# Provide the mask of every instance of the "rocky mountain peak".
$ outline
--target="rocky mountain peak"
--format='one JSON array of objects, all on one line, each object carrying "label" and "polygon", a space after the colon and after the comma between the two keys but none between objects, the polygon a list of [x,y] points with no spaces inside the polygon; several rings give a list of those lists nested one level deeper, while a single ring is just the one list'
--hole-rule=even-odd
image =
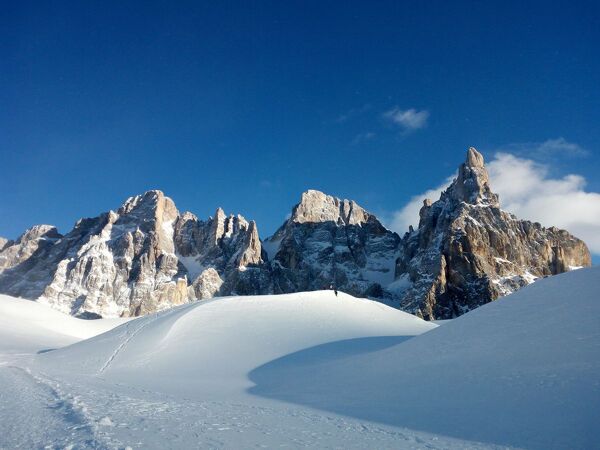
[{"label": "rocky mountain peak", "polygon": [[589,266],[591,262],[589,252],[585,244],[565,231],[553,227],[546,229],[539,224],[520,220],[499,208],[498,196],[491,191],[483,156],[473,148],[469,148],[465,162],[459,167],[458,176],[436,203],[426,199],[421,209],[418,230],[405,235],[401,245],[402,253],[396,264],[396,294],[400,296],[400,308],[428,319],[452,318],[514,291],[538,278],[563,272],[576,267]]},{"label": "rocky mountain peak", "polygon": [[225,222],[227,218],[223,209],[219,207],[217,209],[213,220],[211,229],[212,241],[215,245],[218,244],[219,240],[225,235]]},{"label": "rocky mountain peak", "polygon": [[245,231],[249,229],[249,222],[241,215],[235,215],[231,214],[227,216],[223,209],[219,207],[216,211],[214,216],[211,229],[213,238],[215,244],[218,244],[221,240],[229,238],[241,231]]},{"label": "rocky mountain peak", "polygon": [[585,244],[565,231],[518,219],[499,208],[498,198],[491,190],[483,156],[473,148],[469,148],[455,180],[437,201],[425,200],[421,209],[418,229],[409,229],[402,239],[354,201],[338,198],[313,189],[304,192],[291,214],[274,235],[261,242],[256,223],[238,215],[227,215],[221,207],[208,220],[200,220],[191,212],[179,213],[173,201],[156,189],[127,199],[118,209],[78,221],[73,229],[62,237],[52,225],[38,225],[28,230],[16,241],[0,240],[0,292],[41,301],[67,313],[85,317],[135,316],[161,310],[187,301],[223,295],[245,295],[319,290],[332,285],[354,295],[373,297],[428,319],[451,318],[513,291],[537,278],[562,272],[590,264],[590,254]]},{"label": "rocky mountain peak", "polygon": [[31,240],[40,239],[58,239],[62,237],[55,226],[51,225],[42,224],[40,225],[36,225],[32,227],[27,230],[17,239],[17,243],[24,243]]},{"label": "rocky mountain peak", "polygon": [[159,190],[150,190],[143,194],[128,198],[116,212],[120,216],[131,215],[136,218],[150,220],[158,220],[161,222],[173,221],[180,215],[174,203],[170,198],[165,196],[163,192]]},{"label": "rocky mountain peak", "polygon": [[44,225],[36,225],[23,232],[16,241],[12,241],[0,239],[0,270],[19,264],[25,261],[37,252],[49,247],[62,237],[55,226],[42,224]]},{"label": "rocky mountain peak", "polygon": [[40,225],[26,231],[17,242],[6,241],[0,250],[0,291],[44,302],[64,312],[83,317],[135,316],[164,309],[190,300],[234,293],[253,294],[268,291],[268,273],[263,266],[261,243],[255,221],[248,222],[242,215],[227,215],[220,207],[213,217],[203,222],[190,212],[180,214],[173,201],[159,190],[153,190],[129,198],[118,208],[91,218],[80,219],[69,233],[63,237],[52,226]]},{"label": "rocky mountain peak", "polygon": [[198,217],[194,214],[188,211],[186,211],[180,215],[178,219],[178,222],[196,221],[197,222],[198,221]]},{"label": "rocky mountain peak", "polygon": [[215,212],[214,218],[217,220],[224,220],[226,216],[226,214],[222,207],[218,207],[216,211]]},{"label": "rocky mountain peak", "polygon": [[468,151],[467,152],[467,159],[466,164],[470,167],[475,168],[480,167],[480,168],[484,167],[484,159],[482,154],[477,151],[474,147],[469,147]]},{"label": "rocky mountain peak", "polygon": [[498,196],[491,191],[489,184],[489,176],[484,163],[483,155],[477,151],[474,147],[470,147],[467,152],[466,162],[459,167],[458,176],[449,188],[445,192],[445,196],[457,202],[464,202],[468,204],[479,205],[485,205],[499,207],[499,203]]},{"label": "rocky mountain peak", "polygon": [[356,225],[367,222],[371,216],[366,211],[353,201],[339,198],[331,196],[317,190],[308,190],[302,194],[300,203],[294,208],[290,221],[297,223],[313,223],[332,222],[339,225]]},{"label": "rocky mountain peak", "polygon": [[333,284],[343,291],[357,295],[376,295],[382,291],[382,286],[393,281],[394,275],[394,261],[396,260],[400,239],[398,235],[386,229],[375,216],[368,213],[354,201],[337,198],[315,190],[310,190],[303,193],[300,203],[294,207],[291,217],[277,231],[274,235],[264,241],[263,246],[269,257],[273,290],[277,293],[294,292],[327,288]]},{"label": "rocky mountain peak", "polygon": [[236,262],[236,267],[245,267],[251,265],[257,265],[263,262],[262,255],[262,247],[258,232],[258,229],[255,221],[250,221],[244,229],[246,230],[243,246],[242,245],[243,250],[240,252]]},{"label": "rocky mountain peak", "polygon": [[158,190],[150,190],[145,193],[127,198],[120,208],[118,210],[118,214],[126,214],[132,211],[132,210],[140,208],[145,209],[154,209],[159,201],[164,197],[163,192]]},{"label": "rocky mountain peak", "polygon": [[175,235],[176,252],[187,273],[188,278],[192,283],[191,288],[192,298],[210,298],[220,293],[224,295],[235,293],[255,294],[261,292],[269,281],[267,271],[263,268],[262,249],[255,221],[248,222],[242,215],[227,215],[222,208],[218,208],[213,216],[204,223],[191,214],[181,216],[176,224]]},{"label": "rocky mountain peak", "polygon": [[175,203],[160,190],[151,190],[139,195],[128,198],[116,212],[111,211],[107,214],[109,222],[113,223],[112,229],[117,230],[113,235],[122,232],[140,233],[145,234],[151,233],[156,241],[153,245],[161,251],[168,253],[174,253],[173,237],[175,224],[180,215]]}]

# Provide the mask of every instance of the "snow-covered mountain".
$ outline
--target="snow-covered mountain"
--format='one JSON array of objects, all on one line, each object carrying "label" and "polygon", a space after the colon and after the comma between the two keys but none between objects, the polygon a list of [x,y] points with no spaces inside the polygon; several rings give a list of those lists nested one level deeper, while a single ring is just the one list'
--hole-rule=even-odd
[{"label": "snow-covered mountain", "polygon": [[539,278],[591,265],[590,253],[584,242],[556,227],[544,228],[540,224],[518,219],[513,215],[500,209],[499,197],[491,191],[483,156],[473,148],[469,148],[466,161],[459,168],[458,176],[436,203],[426,199],[421,209],[418,229],[407,232],[402,241],[402,254],[396,266],[395,294],[400,296],[399,307],[427,319],[446,319],[454,317],[517,290]]},{"label": "snow-covered mountain", "polygon": [[205,222],[189,212],[180,213],[172,200],[159,191],[151,191],[129,199],[119,208],[92,218],[79,220],[71,231],[63,236],[53,226],[39,225],[27,230],[17,241],[0,240],[0,292],[43,302],[70,314],[83,317],[129,317],[155,312],[193,300],[225,295],[249,295],[317,290],[332,285],[353,295],[368,296],[428,319],[453,317],[514,291],[538,278],[590,265],[590,255],[585,244],[565,231],[518,219],[499,208],[498,197],[491,191],[482,156],[474,149],[469,149],[466,162],[460,167],[458,177],[437,202],[425,201],[418,230],[410,230],[403,238],[385,228],[377,218],[351,200],[343,200],[312,190],[305,192],[289,217],[274,235],[261,241],[256,223],[238,215],[226,216],[221,208]]},{"label": "snow-covered mountain", "polygon": [[248,222],[242,215],[226,215],[220,207],[213,216],[206,221],[199,221],[192,213],[185,213],[176,221],[174,236],[177,257],[185,268],[187,281],[192,284],[188,290],[188,299],[205,299],[220,295],[238,294],[245,295],[257,294],[270,291],[270,279],[264,266],[265,258],[258,233],[257,224],[253,221]]},{"label": "snow-covered mountain", "polygon": [[0,290],[8,294],[37,300],[69,314],[85,317],[101,317],[136,316],[168,308],[198,298],[208,298],[221,291],[224,283],[227,289],[244,293],[257,293],[261,286],[251,267],[261,262],[260,242],[254,222],[247,223],[242,216],[226,217],[220,208],[214,217],[203,223],[190,213],[180,214],[172,200],[159,191],[149,191],[142,195],[130,198],[119,208],[94,218],[79,220],[72,231],[62,237],[54,227],[42,225],[27,231],[14,243],[8,242],[0,254],[4,270],[0,275]]},{"label": "snow-covered mountain", "polygon": [[373,297],[429,320],[452,318],[515,291],[539,278],[591,265],[591,257],[586,245],[566,231],[522,220],[500,209],[498,196],[492,192],[482,154],[470,148],[454,182],[434,204],[426,198],[421,212],[418,230],[409,230],[402,239],[382,225],[377,218],[352,201],[338,199],[313,190],[304,193],[300,202],[293,210],[291,216],[273,236],[262,243],[269,255],[274,292],[291,292],[321,288],[333,283],[340,289],[355,295]]},{"label": "snow-covered mountain", "polygon": [[386,229],[377,218],[352,201],[339,199],[314,190],[310,190],[302,194],[301,202],[295,206],[290,217],[273,236],[265,240],[263,246],[268,252],[274,289],[276,293],[294,292],[327,288],[332,284],[339,289],[354,295],[370,295],[376,297],[381,296],[381,289],[376,287],[391,283],[394,279],[395,261],[399,254],[400,239],[397,234]]}]

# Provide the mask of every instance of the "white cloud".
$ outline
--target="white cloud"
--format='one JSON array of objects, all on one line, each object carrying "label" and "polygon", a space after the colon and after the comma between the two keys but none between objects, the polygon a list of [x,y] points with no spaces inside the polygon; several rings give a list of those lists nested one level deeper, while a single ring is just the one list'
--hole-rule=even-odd
[{"label": "white cloud", "polygon": [[540,153],[544,154],[553,153],[570,154],[576,156],[584,156],[588,154],[588,151],[577,144],[569,142],[561,137],[556,139],[551,139],[541,143],[537,149]]},{"label": "white cloud", "polygon": [[[565,229],[586,242],[593,254],[600,254],[600,193],[585,191],[586,179],[579,175],[570,174],[560,178],[551,178],[548,166],[534,161],[507,153],[500,152],[495,154],[493,159],[487,165],[492,190],[500,195],[501,208],[521,218],[539,222],[546,227],[555,226]],[[413,197],[402,209],[394,213],[389,227],[402,235],[410,225],[416,226],[418,222],[418,213],[424,198],[438,199],[440,194],[452,181],[452,176],[438,187]]]},{"label": "white cloud", "polygon": [[579,175],[570,174],[560,178],[550,178],[548,167],[530,160],[505,153],[498,153],[488,167],[492,189],[500,194],[502,208],[522,218],[539,222],[546,226],[555,226],[565,229],[586,242],[593,253],[600,254],[600,193],[585,191],[586,179]]},{"label": "white cloud", "polygon": [[427,125],[429,114],[427,110],[418,111],[413,108],[403,110],[396,106],[383,114],[384,118],[401,127],[405,131],[411,131],[423,128]]},{"label": "white cloud", "polygon": [[579,157],[589,155],[588,151],[579,145],[568,141],[562,137],[554,139],[549,139],[543,142],[512,143],[502,147],[497,151],[501,152],[515,154],[519,156],[541,160],[545,160],[549,158],[564,157]]},{"label": "white cloud", "polygon": [[358,145],[365,142],[369,141],[375,138],[376,134],[372,132],[363,132],[365,133],[360,133],[352,140],[351,145]]}]

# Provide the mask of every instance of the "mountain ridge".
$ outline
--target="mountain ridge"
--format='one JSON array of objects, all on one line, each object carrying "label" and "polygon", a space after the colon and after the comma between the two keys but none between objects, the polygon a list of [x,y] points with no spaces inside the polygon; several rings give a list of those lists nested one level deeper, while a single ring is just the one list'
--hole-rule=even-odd
[{"label": "mountain ridge", "polygon": [[53,226],[40,225],[27,229],[16,241],[0,240],[0,292],[41,301],[70,314],[87,318],[143,315],[190,301],[222,295],[246,295],[287,293],[335,287],[356,296],[368,296],[430,320],[451,318],[514,291],[535,279],[592,264],[586,245],[565,231],[518,219],[500,208],[498,196],[492,192],[483,156],[471,147],[453,182],[436,202],[426,199],[421,209],[418,229],[409,230],[403,237],[389,230],[373,215],[352,200],[340,199],[315,190],[306,190],[289,217],[273,235],[261,240],[256,222],[218,208],[213,216],[203,221],[191,212],[180,212],[173,201],[161,191],[153,190],[128,198],[120,207],[93,218],[80,219],[68,234],[62,235]]}]

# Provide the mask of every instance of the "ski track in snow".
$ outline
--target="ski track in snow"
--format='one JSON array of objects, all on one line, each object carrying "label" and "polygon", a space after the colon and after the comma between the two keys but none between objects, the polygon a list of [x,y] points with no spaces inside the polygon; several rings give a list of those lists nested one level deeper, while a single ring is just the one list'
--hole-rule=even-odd
[{"label": "ski track in snow", "polygon": [[[196,302],[191,304],[183,305],[179,307],[175,307],[165,313],[164,311],[161,311],[154,313],[150,316],[146,316],[139,319],[124,324],[127,336],[116,348],[107,359],[100,369],[98,371],[99,374],[103,374],[108,369],[115,359],[127,346],[136,335],[141,332],[144,328],[153,323],[160,318],[164,319],[172,315],[179,313],[184,309],[188,308],[191,306],[198,306]],[[129,331],[137,321],[142,323],[130,332]],[[214,300],[203,301],[202,305],[214,302]]]},{"label": "ski track in snow", "polygon": [[[290,448],[332,448],[355,449],[363,448],[392,449],[495,448],[489,445],[470,443],[362,421],[285,404],[266,402],[193,401],[123,384],[112,384],[92,376],[81,379],[57,380],[31,374],[20,368],[11,368],[22,382],[25,377],[51,392],[50,399],[36,398],[38,404],[26,405],[27,409],[43,409],[54,403],[60,403],[65,412],[58,410],[58,417],[45,418],[44,424],[57,420],[58,424],[41,438],[27,440],[23,438],[31,424],[22,423],[22,432],[17,436],[11,432],[12,439],[17,439],[22,448],[88,448],[103,449],[144,448],[154,449],[175,448],[269,448],[284,446]],[[63,425],[60,421],[61,414],[65,414],[72,424]],[[0,440],[0,448],[14,448],[9,443]],[[65,428],[79,433],[64,433]]]},{"label": "ski track in snow", "polygon": [[208,401],[195,401],[120,383],[114,384],[95,376],[74,377],[64,374],[60,379],[12,365],[2,365],[0,369],[0,413],[8,433],[0,434],[0,448],[92,449],[237,448],[243,442],[244,448],[265,448],[280,447],[284,441],[287,448],[342,448],[346,449],[371,448],[429,449],[460,448],[495,448],[489,445],[465,442],[377,424],[285,404],[252,400],[248,402]]},{"label": "ski track in snow", "polygon": [[[121,342],[99,370],[100,374],[104,373],[109,367],[118,355],[136,335],[140,332],[147,326],[158,318],[158,313],[154,313],[153,317],[145,320],[131,332],[127,333],[127,337]],[[137,321],[132,321],[124,325],[128,331],[133,325]]]},{"label": "ski track in snow", "polygon": [[94,425],[85,414],[86,407],[79,399],[63,392],[58,384],[33,374],[29,370],[14,366],[5,365],[0,368],[0,382],[3,388],[0,392],[0,411],[4,427],[8,426],[12,432],[0,434],[0,448],[66,448],[70,449],[81,448],[107,448],[106,444],[98,437]]}]

